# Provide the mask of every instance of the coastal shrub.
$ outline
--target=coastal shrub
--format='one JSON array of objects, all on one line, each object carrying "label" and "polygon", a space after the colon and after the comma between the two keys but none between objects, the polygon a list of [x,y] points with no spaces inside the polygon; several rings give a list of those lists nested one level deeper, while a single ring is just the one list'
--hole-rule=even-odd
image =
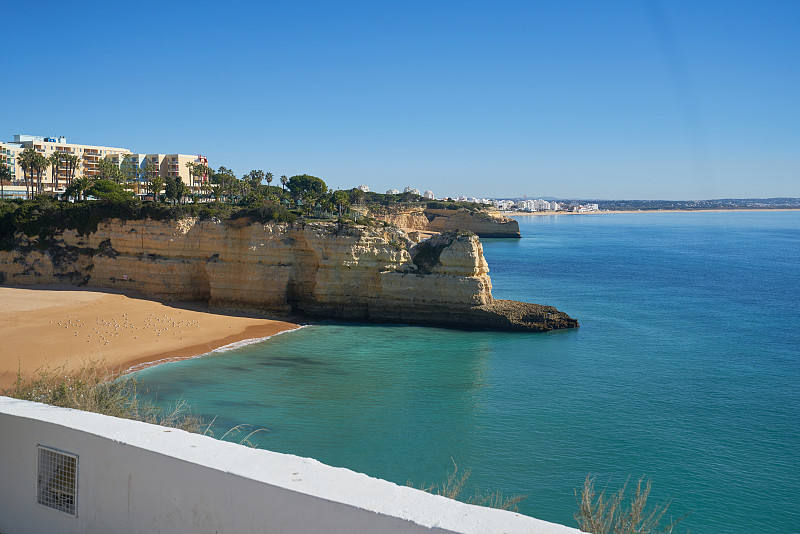
[{"label": "coastal shrub", "polygon": [[107,179],[101,179],[95,181],[86,192],[86,194],[102,200],[119,202],[122,201],[132,200],[134,196],[133,192],[126,189],[123,185]]},{"label": "coastal shrub", "polygon": [[67,371],[65,367],[50,369],[45,367],[38,369],[31,377],[24,377],[18,372],[15,384],[0,393],[5,396],[57,406],[76,409],[182,429],[192,432],[202,432],[202,422],[200,418],[191,414],[185,402],[180,402],[168,408],[160,408],[146,400],[135,379],[129,376],[121,376],[117,370],[103,362],[95,362],[89,361],[74,371]]},{"label": "coastal shrub", "polygon": [[421,242],[412,248],[411,252],[413,262],[423,274],[430,274],[435,267],[440,263],[440,256],[442,251],[446,245],[433,242],[428,240]]},{"label": "coastal shrub", "polygon": [[30,237],[37,236],[44,239],[70,229],[85,235],[95,232],[102,220],[119,219],[124,221],[149,219],[157,221],[175,220],[187,217],[199,217],[202,221],[214,218],[223,219],[249,217],[260,222],[294,222],[297,216],[281,205],[270,203],[257,204],[236,209],[229,205],[217,202],[208,203],[171,205],[152,202],[143,202],[137,199],[120,201],[108,200],[69,202],[55,200],[49,197],[40,196],[33,200],[13,201],[0,203],[0,246],[5,250],[13,249],[15,232],[20,232]]},{"label": "coastal shrub", "polygon": [[388,245],[398,251],[400,251],[406,248],[406,244],[404,241],[394,238],[396,239],[393,239],[389,240]]},{"label": "coastal shrub", "polygon": [[47,237],[71,227],[84,233],[84,230],[91,230],[104,217],[108,206],[104,203],[93,209],[89,209],[82,203],[68,203],[58,202],[46,197],[38,197],[31,201],[22,202],[14,212],[11,220],[12,234],[18,231],[30,236]]},{"label": "coastal shrub", "polygon": [[454,201],[431,201],[426,204],[426,209],[455,210],[464,209],[473,212],[480,212],[486,210],[487,206],[486,205],[472,202]]},{"label": "coastal shrub", "polygon": [[0,201],[0,250],[11,250],[13,247],[13,238],[16,228],[14,222],[14,213],[18,208],[18,203],[12,202]]},{"label": "coastal shrub", "polygon": [[[451,458],[453,465],[453,471],[448,473],[444,481],[438,484],[430,485],[423,485],[416,488],[433,494],[475,505],[514,511],[518,511],[517,504],[526,499],[528,495],[513,495],[509,497],[504,496],[500,490],[488,493],[482,493],[476,489],[474,495],[464,496],[464,490],[471,473],[470,469],[465,470],[460,473],[456,462]],[[408,481],[407,486],[416,487]]]},{"label": "coastal shrub", "polygon": [[230,216],[231,219],[238,219],[246,217],[250,218],[261,223],[276,222],[293,223],[296,219],[296,215],[288,210],[283,205],[269,203],[248,207],[239,209]]},{"label": "coastal shrub", "polygon": [[629,499],[625,498],[626,484],[616,492],[607,497],[605,489],[597,496],[594,487],[594,477],[587,475],[579,498],[576,489],[575,493],[578,511],[574,514],[581,531],[596,534],[639,534],[672,533],[675,527],[683,518],[674,519],[665,517],[671,503],[657,504],[647,508],[647,501],[651,488],[651,480],[639,479],[634,493]]},{"label": "coastal shrub", "polygon": [[461,206],[454,202],[448,202],[434,201],[432,202],[428,202],[426,206],[427,209],[452,210],[458,210]]}]

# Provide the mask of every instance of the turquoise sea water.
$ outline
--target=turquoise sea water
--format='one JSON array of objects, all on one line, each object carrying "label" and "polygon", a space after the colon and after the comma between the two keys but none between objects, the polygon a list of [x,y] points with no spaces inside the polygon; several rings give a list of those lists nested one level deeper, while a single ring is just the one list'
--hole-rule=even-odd
[{"label": "turquoise sea water", "polygon": [[454,462],[472,470],[471,483],[481,489],[528,494],[519,511],[539,518],[574,526],[575,495],[587,473],[597,474],[597,485],[615,488],[629,477],[649,476],[654,485],[651,499],[672,501],[671,512],[689,517],[681,524],[695,533],[800,532],[800,263],[800,212],[746,212],[520,217],[522,240],[483,239],[496,297],[551,304],[579,319],[580,329],[540,334],[473,332],[395,325],[320,324],[235,350],[140,371],[139,378],[165,402],[185,398],[221,430],[242,424],[268,429],[249,438],[263,448],[310,457],[403,484],[440,483]]}]

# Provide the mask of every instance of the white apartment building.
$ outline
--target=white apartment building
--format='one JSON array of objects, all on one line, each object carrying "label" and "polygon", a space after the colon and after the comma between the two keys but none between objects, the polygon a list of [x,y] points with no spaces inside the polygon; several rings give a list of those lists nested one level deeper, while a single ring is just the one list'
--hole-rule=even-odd
[{"label": "white apartment building", "polygon": [[599,205],[595,203],[596,204],[580,204],[572,207],[572,212],[581,213],[599,211]]},{"label": "white apartment building", "polygon": [[24,198],[25,194],[24,183],[21,188],[14,186],[18,181],[22,183],[23,178],[16,161],[23,149],[20,143],[6,143],[0,142],[0,165],[6,166],[9,170],[11,177],[10,181],[3,181],[3,196],[6,198]]},{"label": "white apartment building", "polygon": [[534,199],[530,200],[524,200],[516,203],[516,207],[518,210],[531,211],[557,211],[559,208],[559,204],[554,201],[546,201],[542,199]]},{"label": "white apartment building", "polygon": [[494,205],[498,210],[503,211],[509,211],[513,209],[516,205],[514,201],[510,200],[495,200]]}]

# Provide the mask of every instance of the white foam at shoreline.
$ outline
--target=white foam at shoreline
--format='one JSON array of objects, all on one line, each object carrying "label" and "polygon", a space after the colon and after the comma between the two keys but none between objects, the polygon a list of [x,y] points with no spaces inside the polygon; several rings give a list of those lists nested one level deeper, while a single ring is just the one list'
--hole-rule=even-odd
[{"label": "white foam at shoreline", "polygon": [[[208,354],[219,352],[224,352],[259,342],[275,337],[282,334],[295,331],[304,328],[309,325],[300,325],[296,328],[281,331],[269,336],[247,339],[228,344],[217,348],[205,354]],[[200,357],[206,355],[202,354],[194,357]]]},{"label": "white foam at shoreline", "polygon": [[134,365],[121,374],[125,375],[139,371],[162,364],[200,358],[210,354],[221,352],[225,352],[249,345],[261,342],[285,333],[294,332],[309,325],[299,325],[295,328],[281,331],[269,336],[242,340],[219,347],[208,352],[193,356],[183,357],[170,357]]}]

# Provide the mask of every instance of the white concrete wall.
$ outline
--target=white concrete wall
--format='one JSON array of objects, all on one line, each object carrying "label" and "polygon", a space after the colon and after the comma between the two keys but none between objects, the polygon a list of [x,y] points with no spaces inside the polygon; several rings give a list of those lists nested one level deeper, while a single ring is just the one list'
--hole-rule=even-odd
[{"label": "white concrete wall", "polygon": [[[464,504],[343,469],[331,467],[310,459],[250,448],[168,428],[138,422],[0,397],[0,533],[13,534],[48,532],[71,533],[247,533],[254,532],[295,533],[424,532],[564,534],[579,531],[509,512]],[[37,444],[79,455],[77,517],[37,504]]]}]

